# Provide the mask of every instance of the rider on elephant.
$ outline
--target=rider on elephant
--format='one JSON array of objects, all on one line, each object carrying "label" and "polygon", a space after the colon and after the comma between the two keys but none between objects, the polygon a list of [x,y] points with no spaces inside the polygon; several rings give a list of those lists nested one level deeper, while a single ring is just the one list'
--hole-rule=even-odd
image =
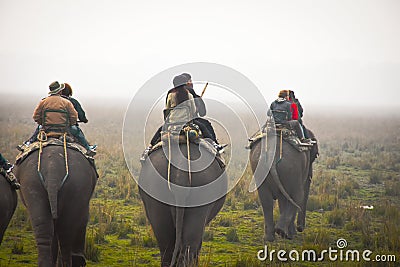
[{"label": "rider on elephant", "polygon": [[271,105],[267,115],[271,116],[272,115],[276,124],[280,124],[287,125],[291,126],[296,132],[301,142],[305,145],[310,145],[312,140],[305,138],[303,129],[298,120],[293,120],[292,113],[291,103],[289,100],[289,90],[280,90],[278,97]]},{"label": "rider on elephant", "polygon": [[301,105],[299,100],[295,97],[294,91],[290,90],[289,91],[289,100],[292,104],[292,108],[297,110],[297,117],[296,119],[294,115],[293,117],[292,120],[298,120],[303,130],[305,138],[309,138],[309,137],[302,120],[303,114],[303,109]]},{"label": "rider on elephant", "polygon": [[[82,107],[78,100],[75,100],[77,99],[71,97],[73,93],[71,86],[67,83],[64,83],[65,87],[62,91],[61,95],[70,101],[73,105],[78,114],[78,118],[80,122],[84,123],[88,123],[88,119],[86,117],[85,112]],[[71,134],[72,134],[77,138],[79,142],[85,146],[85,148],[91,151],[95,151],[98,145],[94,145],[90,146],[87,141],[83,133],[83,132],[79,126],[78,121],[75,125],[71,125],[70,130]]]},{"label": "rider on elephant", "polygon": [[0,169],[3,169],[4,171],[4,175],[8,182],[11,184],[12,188],[16,190],[20,188],[20,185],[17,180],[15,176],[12,172],[14,165],[12,164],[2,156],[1,152],[0,154]]},{"label": "rider on elephant", "polygon": [[[190,120],[199,127],[202,133],[203,137],[211,139],[214,147],[219,153],[223,153],[223,148],[227,145],[221,145],[217,142],[214,130],[212,128],[211,124],[207,120],[196,117],[199,115],[204,116],[206,112],[205,105],[201,97],[196,94],[194,90],[190,75],[186,73],[182,74],[174,77],[173,82],[174,88],[168,91],[166,99],[166,106],[165,111],[171,116],[170,112],[174,112],[174,108],[180,104],[185,102],[189,109],[191,114],[186,114]],[[154,145],[158,143],[161,139],[161,133],[163,126],[161,126],[156,132],[151,140],[150,145],[146,148],[141,157],[141,161],[144,161],[146,158],[148,153]]]},{"label": "rider on elephant", "polygon": [[[23,151],[25,147],[31,143],[36,141],[38,133],[42,129],[46,132],[56,132],[60,133],[68,131],[87,149],[87,155],[94,155],[96,152],[96,146],[90,146],[82,132],[77,125],[78,113],[75,108],[72,101],[68,100],[64,97],[61,96],[62,92],[66,87],[65,83],[60,84],[56,81],[51,83],[49,87],[50,93],[49,91],[50,96],[43,98],[36,108],[33,115],[33,120],[39,124],[31,138],[22,145],[17,147],[19,150]],[[68,124],[70,127],[66,128]],[[84,120],[88,121],[85,117]],[[80,108],[79,101],[78,104]],[[72,88],[71,93],[72,95]]]}]

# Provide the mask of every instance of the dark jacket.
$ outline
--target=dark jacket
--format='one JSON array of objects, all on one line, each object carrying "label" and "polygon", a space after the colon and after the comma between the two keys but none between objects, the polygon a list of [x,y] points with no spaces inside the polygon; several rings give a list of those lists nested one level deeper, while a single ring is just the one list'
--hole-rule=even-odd
[{"label": "dark jacket", "polygon": [[194,98],[195,103],[197,110],[198,113],[200,117],[202,117],[206,115],[206,109],[205,104],[202,98],[198,95],[196,93],[193,88],[189,87],[187,87],[187,91],[188,89],[189,93],[191,93]]},{"label": "dark jacket", "polygon": [[294,100],[295,104],[296,103],[298,110],[299,121],[303,116],[303,109],[298,99],[296,97]]},{"label": "dark jacket", "polygon": [[268,112],[269,117],[272,114],[276,123],[284,123],[291,120],[292,116],[291,111],[291,103],[285,99],[283,98],[278,98],[271,104],[270,109]]},{"label": "dark jacket", "polygon": [[72,103],[74,107],[78,114],[78,118],[80,122],[88,123],[88,119],[86,117],[85,112],[82,107],[80,103],[75,99],[71,97],[64,97],[66,98]]}]

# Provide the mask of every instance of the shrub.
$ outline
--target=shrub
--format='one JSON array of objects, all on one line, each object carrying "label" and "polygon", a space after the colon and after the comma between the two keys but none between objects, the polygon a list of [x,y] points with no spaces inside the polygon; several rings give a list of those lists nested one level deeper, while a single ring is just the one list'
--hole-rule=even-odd
[{"label": "shrub", "polygon": [[398,182],[386,182],[385,185],[385,194],[388,196],[400,196],[400,183]]},{"label": "shrub", "polygon": [[243,208],[245,210],[256,210],[259,206],[257,202],[258,201],[247,201],[247,199],[244,203]]},{"label": "shrub", "polygon": [[239,238],[237,234],[237,232],[235,228],[231,228],[227,231],[226,238],[228,242],[239,242]]},{"label": "shrub", "polygon": [[327,213],[327,219],[328,223],[335,227],[341,227],[344,225],[345,219],[345,211],[341,209],[335,209]]},{"label": "shrub", "polygon": [[151,236],[146,236],[144,237],[143,238],[143,246],[148,248],[152,248],[157,247],[157,243],[155,239]]},{"label": "shrub", "polygon": [[95,245],[95,241],[94,238],[90,237],[86,239],[85,246],[85,252],[84,252],[86,259],[87,259],[94,262],[100,262],[100,253],[101,255],[99,248]]},{"label": "shrub", "polygon": [[222,217],[219,222],[218,224],[221,226],[225,227],[229,227],[233,225],[233,223],[231,219],[226,217]]},{"label": "shrub", "polygon": [[337,167],[340,163],[340,158],[338,157],[329,157],[328,159],[327,157],[326,164],[328,169],[336,169]]},{"label": "shrub", "polygon": [[211,231],[206,230],[203,235],[203,241],[207,242],[208,241],[213,241],[214,239],[214,233]]},{"label": "shrub", "polygon": [[20,241],[16,242],[15,242],[12,247],[11,252],[13,254],[21,255],[24,254],[24,247],[22,242]]},{"label": "shrub", "polygon": [[381,176],[379,172],[375,171],[373,172],[372,172],[369,178],[369,183],[372,184],[380,184],[381,182],[382,177]]}]

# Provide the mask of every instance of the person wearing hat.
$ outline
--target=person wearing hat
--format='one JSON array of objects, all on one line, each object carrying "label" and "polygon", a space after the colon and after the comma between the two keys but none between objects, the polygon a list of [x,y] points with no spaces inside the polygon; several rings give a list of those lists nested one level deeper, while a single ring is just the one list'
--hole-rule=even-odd
[{"label": "person wearing hat", "polygon": [[[206,115],[206,109],[205,104],[203,100],[194,90],[191,75],[188,73],[183,73],[180,75],[184,75],[187,79],[187,90],[191,93],[194,98],[197,110],[198,110],[197,116],[194,120],[195,124],[200,123],[204,125],[207,129],[211,135],[211,139],[218,144],[219,144],[213,127],[210,121],[206,119],[202,118]],[[226,146],[226,144],[222,144],[221,146],[220,144],[221,149]]]},{"label": "person wearing hat", "polygon": [[20,185],[17,180],[15,176],[12,172],[12,170],[14,166],[7,160],[3,157],[1,153],[0,154],[0,169],[4,170],[2,171],[1,171],[7,180],[11,185],[11,187],[15,190],[19,189],[20,187]]},{"label": "person wearing hat", "polygon": [[[174,88],[170,89],[167,94],[166,101],[166,107],[164,111],[164,119],[168,120],[169,123],[176,121],[181,121],[188,122],[192,120],[198,125],[202,133],[204,138],[209,138],[213,141],[213,146],[221,153],[222,147],[213,140],[212,135],[209,131],[205,125],[200,122],[194,120],[199,112],[196,103],[195,98],[189,90],[188,83],[188,77],[182,74],[174,77],[173,82]],[[146,148],[141,157],[140,160],[143,161],[145,160],[151,148],[161,140],[161,133],[163,126],[161,126],[156,132],[150,142],[150,145]],[[187,107],[189,114],[183,109],[175,109],[178,105],[182,108],[182,105]],[[205,105],[204,110],[205,112]]]},{"label": "person wearing hat", "polygon": [[[34,111],[33,116],[34,121],[41,125],[46,132],[50,131],[59,132],[63,132],[68,129],[63,129],[61,125],[72,125],[76,124],[78,116],[76,111],[71,102],[61,96],[61,91],[65,88],[65,84],[55,81],[49,85],[49,96],[41,100]],[[65,117],[65,113],[61,112],[67,112],[67,117]],[[51,110],[55,111],[57,112],[48,112]]]},{"label": "person wearing hat", "polygon": [[79,136],[76,136],[76,131],[71,131],[70,126],[76,125],[78,117],[78,114],[73,105],[69,100],[61,96],[62,91],[65,87],[65,84],[55,81],[49,85],[49,96],[41,100],[35,109],[33,115],[33,120],[39,124],[31,138],[22,145],[17,147],[21,151],[32,142],[37,141],[37,135],[42,128],[46,132],[55,132],[62,133],[69,131],[85,146],[88,155],[95,155],[95,149],[88,145],[87,141]]},{"label": "person wearing hat", "polygon": [[270,108],[268,111],[268,115],[273,117],[276,124],[288,125],[292,127],[296,132],[300,140],[303,145],[309,145],[311,142],[311,140],[305,138],[303,130],[298,120],[292,120],[292,109],[291,104],[292,104],[289,100],[289,90],[281,90],[278,95],[278,97],[275,101],[271,103]]}]

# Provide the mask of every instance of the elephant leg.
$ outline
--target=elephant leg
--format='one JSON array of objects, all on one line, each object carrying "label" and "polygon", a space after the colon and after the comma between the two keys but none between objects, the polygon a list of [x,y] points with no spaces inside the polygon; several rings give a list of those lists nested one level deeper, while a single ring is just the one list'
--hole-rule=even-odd
[{"label": "elephant leg", "polygon": [[182,257],[179,259],[178,266],[197,266],[198,262],[198,258],[201,248],[202,243],[202,239],[204,232],[207,219],[209,212],[212,210],[213,206],[204,206],[200,207],[190,208],[185,209],[184,222],[184,226],[182,240]]},{"label": "elephant leg", "polygon": [[276,233],[278,233],[281,237],[286,238],[288,234],[288,229],[290,218],[289,220],[287,211],[288,207],[288,202],[289,202],[284,196],[280,196],[278,199],[279,211],[280,211],[279,218],[277,224],[275,228]]},{"label": "elephant leg", "polygon": [[292,239],[296,233],[295,221],[296,213],[293,214],[295,215],[293,215],[291,220],[289,224],[288,231],[288,239]]},{"label": "elephant leg", "polygon": [[264,184],[259,187],[258,192],[259,198],[262,205],[265,225],[264,223],[264,242],[266,241],[271,242],[275,240],[275,228],[273,218],[273,212],[274,200],[272,194],[272,192],[265,188],[267,184]]},{"label": "elephant leg", "polygon": [[73,240],[72,247],[72,254],[71,252],[72,260],[72,265],[73,267],[77,267],[86,266],[86,260],[84,254],[85,249],[86,233],[89,211],[87,211],[87,212],[83,217],[82,215],[82,220],[80,221],[80,225],[76,233],[75,239]]},{"label": "elephant leg", "polygon": [[291,239],[293,238],[293,231],[289,230],[292,226],[294,229],[294,215],[295,217],[297,211],[296,207],[292,204],[283,196],[281,196],[278,200],[280,212],[280,216],[278,222],[276,226],[276,232],[284,238]]},{"label": "elephant leg", "polygon": [[[296,233],[294,224],[295,220],[298,210],[296,206],[295,206],[291,203],[282,195],[279,198],[280,217],[278,223],[276,227],[276,231],[283,237],[288,239],[292,239],[294,234]],[[293,196],[293,200],[297,203],[301,203],[301,202],[303,195],[301,192],[298,192],[294,198]]]},{"label": "elephant leg", "polygon": [[[28,202],[27,209],[30,216],[32,227],[34,230],[37,248],[38,250],[38,267],[54,267],[53,252],[53,245],[52,247],[54,232],[54,226],[52,216],[51,214],[47,197],[47,193],[44,190],[39,194],[32,195],[26,194],[24,196],[27,204]],[[40,184],[38,186],[42,187]]]},{"label": "elephant leg", "polygon": [[309,197],[309,193],[311,181],[311,178],[309,177],[308,176],[304,185],[304,195],[301,206],[302,210],[298,212],[297,223],[297,231],[302,232],[304,231],[305,225],[306,213],[308,197]]},{"label": "elephant leg", "polygon": [[32,223],[34,230],[36,238],[36,242],[38,250],[38,266],[41,267],[53,266],[54,262],[53,255],[52,243],[53,239],[53,232],[54,226],[52,222],[52,217],[49,211],[44,217],[34,218],[31,217]]},{"label": "elephant leg", "polygon": [[144,194],[141,194],[142,198],[145,208],[147,217],[151,225],[159,247],[161,256],[161,267],[170,266],[175,245],[175,227],[174,222],[172,218],[171,206],[167,205],[156,200]]}]

